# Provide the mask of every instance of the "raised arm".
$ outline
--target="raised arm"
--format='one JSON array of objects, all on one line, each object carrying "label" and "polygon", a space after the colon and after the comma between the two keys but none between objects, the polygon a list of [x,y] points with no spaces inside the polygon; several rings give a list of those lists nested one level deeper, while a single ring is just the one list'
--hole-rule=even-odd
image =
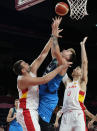
[{"label": "raised arm", "polygon": [[54,70],[46,75],[42,77],[32,77],[28,74],[27,76],[22,77],[22,79],[18,80],[18,87],[22,90],[23,90],[31,86],[37,85],[44,84],[51,80],[52,79],[63,69],[67,68],[68,67],[65,67],[69,65],[64,65],[66,66],[62,65],[58,67]]},{"label": "raised arm", "polygon": [[35,59],[33,63],[31,65],[31,71],[35,74],[36,74],[38,69],[48,54],[49,51],[52,45],[53,41],[52,37],[51,37],[44,48],[40,54],[37,59]]},{"label": "raised arm", "polygon": [[87,39],[87,37],[85,37],[83,41],[80,43],[81,47],[81,59],[82,63],[81,67],[82,71],[82,81],[86,82],[84,83],[87,84],[87,81],[88,77],[87,79],[88,71],[88,63],[86,51],[85,47],[85,43]]},{"label": "raised arm", "polygon": [[58,38],[61,37],[59,34],[62,30],[59,29],[59,26],[62,20],[62,18],[60,17],[57,18],[57,16],[54,20],[53,18],[52,29],[52,33],[53,43],[51,49],[52,57],[57,59],[59,65],[63,64],[62,63],[62,58],[60,50],[58,43]]}]

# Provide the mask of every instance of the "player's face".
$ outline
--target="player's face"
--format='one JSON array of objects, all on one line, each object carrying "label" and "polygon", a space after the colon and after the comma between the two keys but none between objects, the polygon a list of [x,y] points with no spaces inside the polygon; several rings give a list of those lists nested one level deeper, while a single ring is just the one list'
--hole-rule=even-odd
[{"label": "player's face", "polygon": [[73,76],[81,76],[82,74],[81,68],[79,67],[77,67],[73,70],[72,75]]},{"label": "player's face", "polygon": [[61,54],[63,55],[61,56],[67,60],[69,60],[71,56],[72,52],[71,51],[67,49],[68,50],[63,50]]},{"label": "player's face", "polygon": [[16,100],[15,103],[15,107],[17,107],[19,103],[19,100]]},{"label": "player's face", "polygon": [[26,70],[24,71],[30,72],[30,68],[29,64],[23,61],[24,62],[21,62],[22,67]]}]

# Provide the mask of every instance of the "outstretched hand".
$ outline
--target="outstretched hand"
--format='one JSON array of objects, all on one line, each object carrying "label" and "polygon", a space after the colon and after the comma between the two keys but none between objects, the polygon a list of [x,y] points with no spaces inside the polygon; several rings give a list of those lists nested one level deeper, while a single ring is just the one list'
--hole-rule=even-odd
[{"label": "outstretched hand", "polygon": [[93,124],[93,121],[91,121],[93,120],[89,121],[88,126],[89,129]]},{"label": "outstretched hand", "polygon": [[53,35],[57,37],[62,37],[62,36],[58,34],[63,31],[63,29],[59,29],[59,26],[62,20],[62,17],[55,17],[55,20],[53,17],[52,30],[52,35]]},{"label": "outstretched hand", "polygon": [[59,26],[62,20],[62,17],[55,17],[55,20],[54,18],[52,19],[54,24],[54,21],[59,28]]},{"label": "outstretched hand", "polygon": [[86,37],[83,39],[84,40],[80,42],[80,45],[84,45],[88,37]]},{"label": "outstretched hand", "polygon": [[83,43],[85,43],[88,37],[86,37],[83,39]]},{"label": "outstretched hand", "polygon": [[54,128],[58,128],[59,127],[59,123],[57,122],[54,123]]}]

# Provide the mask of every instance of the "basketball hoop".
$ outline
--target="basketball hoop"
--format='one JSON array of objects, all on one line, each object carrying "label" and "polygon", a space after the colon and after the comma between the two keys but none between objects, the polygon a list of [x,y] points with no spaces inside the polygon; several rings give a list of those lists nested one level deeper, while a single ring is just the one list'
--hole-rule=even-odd
[{"label": "basketball hoop", "polygon": [[70,6],[70,17],[73,19],[77,19],[75,20],[81,19],[86,15],[88,15],[86,8],[87,4],[87,0],[67,0]]},{"label": "basketball hoop", "polygon": [[46,1],[44,0],[15,0],[15,6],[16,10],[20,11],[30,7],[41,2]]}]

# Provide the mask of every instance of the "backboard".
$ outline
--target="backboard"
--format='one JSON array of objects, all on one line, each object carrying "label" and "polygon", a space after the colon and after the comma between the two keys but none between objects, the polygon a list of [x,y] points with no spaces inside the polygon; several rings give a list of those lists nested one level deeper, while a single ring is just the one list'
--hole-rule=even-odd
[{"label": "backboard", "polygon": [[30,7],[41,2],[46,1],[44,0],[15,0],[15,6],[16,10],[20,11]]}]

